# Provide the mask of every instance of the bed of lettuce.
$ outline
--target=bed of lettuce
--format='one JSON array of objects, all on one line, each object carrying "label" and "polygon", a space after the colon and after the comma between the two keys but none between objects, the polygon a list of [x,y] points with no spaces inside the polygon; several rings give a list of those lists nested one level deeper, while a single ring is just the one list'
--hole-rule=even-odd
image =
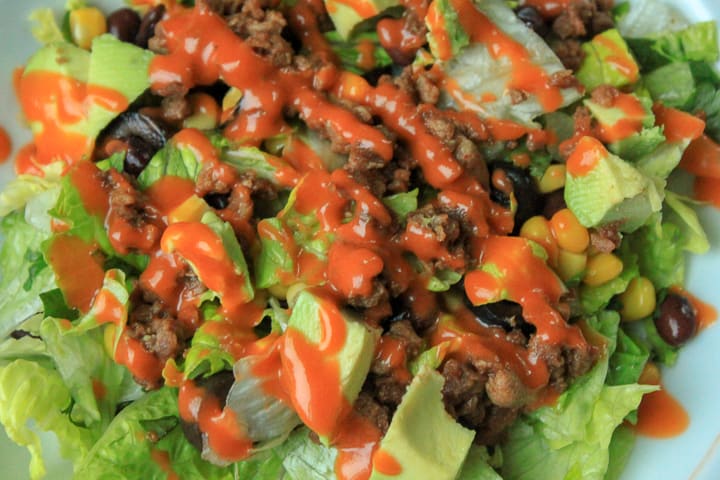
[{"label": "bed of lettuce", "polygon": [[[143,269],[143,258],[117,255],[109,244],[102,224],[87,215],[72,184],[60,177],[57,171],[47,170],[45,177],[19,176],[0,195],[0,228],[4,239],[0,253],[0,338],[7,339],[0,343],[0,421],[11,439],[31,450],[30,475],[35,479],[45,474],[38,431],[55,432],[63,455],[74,463],[76,478],[128,478],[165,479],[168,472],[152,458],[159,451],[166,451],[173,469],[185,479],[332,479],[336,452],[311,441],[305,428],[296,429],[287,440],[249,460],[226,467],[216,467],[204,461],[183,435],[177,410],[176,391],[168,387],[144,393],[125,368],[116,364],[107,353],[103,330],[88,317],[79,320],[75,335],[61,331],[57,318],[78,320],[77,312],[68,308],[43,257],[52,217],[71,220],[74,234],[102,245],[117,276],[105,286],[127,299],[129,286],[123,279]],[[611,303],[638,274],[648,277],[660,291],[683,281],[686,252],[703,253],[709,246],[689,199],[668,192],[662,214],[654,215],[646,225],[625,237],[618,253],[626,266],[619,277],[599,287],[582,287],[579,304],[589,326],[605,338],[606,353],[592,370],[569,387],[554,406],[543,407],[523,416],[511,429],[506,442],[494,448],[473,447],[460,475],[460,479],[492,480],[618,479],[635,439],[631,427],[642,395],[657,388],[636,383],[648,359],[672,366],[679,352],[660,338],[651,319],[631,326],[622,324]],[[619,26],[642,69],[642,83],[653,99],[689,112],[705,111],[708,135],[720,142],[720,79],[712,66],[718,60],[717,31],[712,21],[691,26],[650,0],[638,3],[630,10],[625,6],[618,7]],[[157,154],[176,158],[172,163],[159,157],[139,181],[151,181],[153,175],[163,175],[168,164],[192,170],[192,158],[170,146]],[[333,43],[349,65],[355,60],[353,43],[334,38]],[[402,212],[417,206],[416,198],[387,199],[392,209]],[[219,352],[200,368],[209,371],[223,368],[229,360]],[[104,396],[95,394],[92,380],[99,380],[106,386]],[[533,167],[542,173],[544,158],[535,158]]]}]

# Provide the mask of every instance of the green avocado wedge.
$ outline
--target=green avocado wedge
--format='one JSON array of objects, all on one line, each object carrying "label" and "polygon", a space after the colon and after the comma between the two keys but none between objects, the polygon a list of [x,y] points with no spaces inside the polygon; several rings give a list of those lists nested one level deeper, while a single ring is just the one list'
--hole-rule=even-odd
[{"label": "green avocado wedge", "polygon": [[473,431],[463,427],[446,412],[442,398],[443,377],[436,371],[426,366],[422,368],[413,380],[397,409],[387,432],[374,456],[373,469],[370,480],[431,478],[435,480],[452,480],[457,477],[462,467],[475,435]]}]

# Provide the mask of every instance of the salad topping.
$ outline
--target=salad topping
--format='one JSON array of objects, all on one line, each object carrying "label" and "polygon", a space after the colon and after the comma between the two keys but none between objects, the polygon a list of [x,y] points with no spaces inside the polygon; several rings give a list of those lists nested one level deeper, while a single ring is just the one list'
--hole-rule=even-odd
[{"label": "salad topping", "polygon": [[[99,29],[99,10],[83,5],[68,13],[68,39],[52,38],[17,75],[17,94],[34,139],[15,159],[22,200],[6,194],[8,232],[29,237],[15,270],[32,311],[0,311],[0,325],[14,333],[0,349],[0,391],[17,381],[13,368],[32,370],[29,381],[49,376],[58,401],[72,398],[70,406],[50,404],[54,421],[79,443],[76,474],[97,477],[133,467],[107,451],[124,442],[167,477],[210,478],[277,478],[499,478],[531,478],[548,464],[553,479],[585,468],[584,478],[603,478],[609,467],[608,444],[632,438],[622,421],[650,433],[649,412],[668,399],[648,373],[657,362],[672,363],[678,347],[697,334],[698,309],[680,288],[684,249],[700,254],[709,244],[687,199],[666,190],[667,177],[679,163],[694,174],[711,175],[708,154],[719,148],[701,115],[658,85],[653,69],[686,62],[685,74],[701,76],[717,89],[720,82],[707,62],[717,59],[717,38],[712,36],[708,55],[657,60],[669,47],[644,48],[642,42],[661,42],[648,33],[627,41],[614,26],[622,12],[606,1],[525,1],[515,13],[501,0],[349,1],[153,1],[141,17],[132,9],[116,10]],[[691,53],[694,36],[676,38]],[[0,415],[10,434],[23,429]],[[84,350],[94,355],[91,363],[79,359]]]}]

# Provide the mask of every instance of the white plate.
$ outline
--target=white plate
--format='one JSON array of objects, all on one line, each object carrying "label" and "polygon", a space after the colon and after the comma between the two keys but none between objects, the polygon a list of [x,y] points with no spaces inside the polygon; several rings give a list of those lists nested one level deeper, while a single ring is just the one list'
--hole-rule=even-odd
[{"label": "white plate", "polygon": [[[705,331],[682,350],[677,366],[666,371],[664,376],[667,387],[680,401],[690,414],[691,423],[687,431],[678,437],[666,440],[639,439],[623,478],[627,480],[671,479],[676,480],[716,480],[720,478],[720,385],[717,369],[720,364],[720,325]],[[26,0],[21,2],[12,0],[0,0],[0,37],[4,41],[0,52],[0,125],[8,131],[13,139],[15,152],[28,138],[28,134],[18,123],[18,106],[12,90],[12,72],[15,67],[22,65],[38,46],[30,35],[27,17],[32,9],[42,6],[52,6],[60,11],[65,0]],[[709,254],[691,261],[688,271],[688,289],[702,299],[713,304],[720,310],[720,297],[717,288],[720,283],[720,213],[709,208],[701,210],[701,218],[708,231],[713,248]],[[9,442],[3,430],[0,434],[0,478],[16,480],[27,478],[28,453]],[[691,20],[720,19],[718,0],[672,0]],[[52,457],[48,463],[49,479],[68,479],[72,471],[57,458],[57,448],[47,441],[46,449]],[[12,164],[0,165],[0,185],[4,185],[12,174]],[[97,5],[119,5],[123,2],[117,1],[91,2]]]}]

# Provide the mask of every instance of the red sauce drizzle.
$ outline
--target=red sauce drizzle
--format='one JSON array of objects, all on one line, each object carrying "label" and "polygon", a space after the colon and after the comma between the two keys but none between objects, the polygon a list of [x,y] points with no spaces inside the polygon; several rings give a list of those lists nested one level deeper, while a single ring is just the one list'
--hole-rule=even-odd
[{"label": "red sauce drizzle", "polygon": [[640,404],[638,411],[638,420],[635,426],[635,431],[640,434],[645,436],[657,438],[668,438],[677,436],[684,432],[689,425],[690,420],[688,414],[681,404],[666,389],[662,388],[660,390],[644,395]]},{"label": "red sauce drizzle", "polygon": [[152,448],[150,453],[152,461],[156,463],[166,475],[167,480],[179,480],[180,477],[178,475],[172,468],[172,464],[169,453],[166,451]]},{"label": "red sauce drizzle", "polygon": [[319,308],[321,336],[319,344],[313,344],[299,331],[291,327],[286,330],[281,348],[282,362],[282,380],[286,390],[290,395],[293,406],[301,419],[310,429],[322,436],[333,437],[340,423],[348,414],[351,408],[340,387],[340,369],[336,355],[342,348],[346,338],[345,321],[337,306],[330,299],[323,299]]},{"label": "red sauce drizzle", "polygon": [[88,243],[78,237],[70,235],[59,235],[54,237],[48,249],[47,255],[48,261],[56,276],[58,284],[68,305],[86,313],[90,308],[97,292],[101,289],[104,277],[104,272],[102,266],[102,256],[98,251],[97,246]]},{"label": "red sauce drizzle", "polygon": [[554,111],[562,105],[562,96],[559,88],[550,85],[548,75],[538,66],[532,63],[529,53],[525,47],[506,34],[492,22],[469,0],[451,0],[452,5],[458,13],[458,20],[473,42],[483,43],[494,58],[506,57],[513,65],[512,79],[507,87],[534,94],[545,111]]},{"label": "red sauce drizzle", "polygon": [[339,480],[367,480],[370,476],[373,468],[372,459],[378,447],[382,434],[378,428],[366,418],[352,412],[342,424],[334,440],[334,445],[338,452],[335,465],[335,474]]},{"label": "red sauce drizzle", "polygon": [[117,345],[115,352],[115,360],[118,364],[125,365],[135,378],[152,384],[161,378],[163,365],[159,358],[146,350],[142,343],[138,340],[129,336],[127,332],[123,332]]},{"label": "red sauce drizzle", "polygon": [[568,159],[566,165],[567,171],[571,176],[580,177],[587,175],[592,171],[600,160],[609,154],[602,143],[593,137],[585,136],[580,139],[572,153]]},{"label": "red sauce drizzle", "polygon": [[639,99],[633,95],[621,93],[613,101],[612,108],[620,109],[624,115],[614,124],[600,124],[599,132],[599,136],[604,142],[609,143],[619,141],[641,131],[643,118],[646,114],[645,109]]},{"label": "red sauce drizzle", "polygon": [[242,274],[236,271],[235,266],[225,249],[221,238],[207,225],[197,222],[182,222],[169,225],[162,236],[161,243],[164,252],[176,252],[184,258],[194,266],[197,274],[206,286],[220,295],[224,311],[232,318],[239,318],[242,308],[250,299],[245,289],[239,287],[247,281]]},{"label": "red sauce drizzle", "polygon": [[373,457],[373,464],[374,470],[384,475],[393,476],[400,475],[403,471],[402,466],[394,456],[385,450],[380,449],[376,451]]},{"label": "red sauce drizzle", "polygon": [[12,144],[9,136],[7,132],[4,128],[0,127],[0,163],[7,161],[10,155],[12,148]]},{"label": "red sauce drizzle", "polygon": [[187,422],[196,423],[207,436],[208,446],[221,458],[228,461],[238,461],[247,457],[252,449],[252,442],[248,437],[241,424],[236,417],[234,411],[229,408],[221,408],[219,399],[215,396],[206,392],[203,388],[197,386],[190,380],[186,380],[180,388],[178,399],[178,407],[181,418]]},{"label": "red sauce drizzle", "polygon": [[[119,113],[128,108],[127,99],[120,92],[97,85],[88,85],[69,76],[54,72],[44,71],[32,71],[24,74],[18,81],[18,94],[21,106],[26,117],[33,127],[35,135],[35,161],[41,165],[46,165],[59,160],[69,164],[88,159],[93,146],[93,139],[70,129],[87,119],[87,113],[91,105],[97,105],[104,109]],[[48,105],[54,105],[55,109],[49,109]]]}]

